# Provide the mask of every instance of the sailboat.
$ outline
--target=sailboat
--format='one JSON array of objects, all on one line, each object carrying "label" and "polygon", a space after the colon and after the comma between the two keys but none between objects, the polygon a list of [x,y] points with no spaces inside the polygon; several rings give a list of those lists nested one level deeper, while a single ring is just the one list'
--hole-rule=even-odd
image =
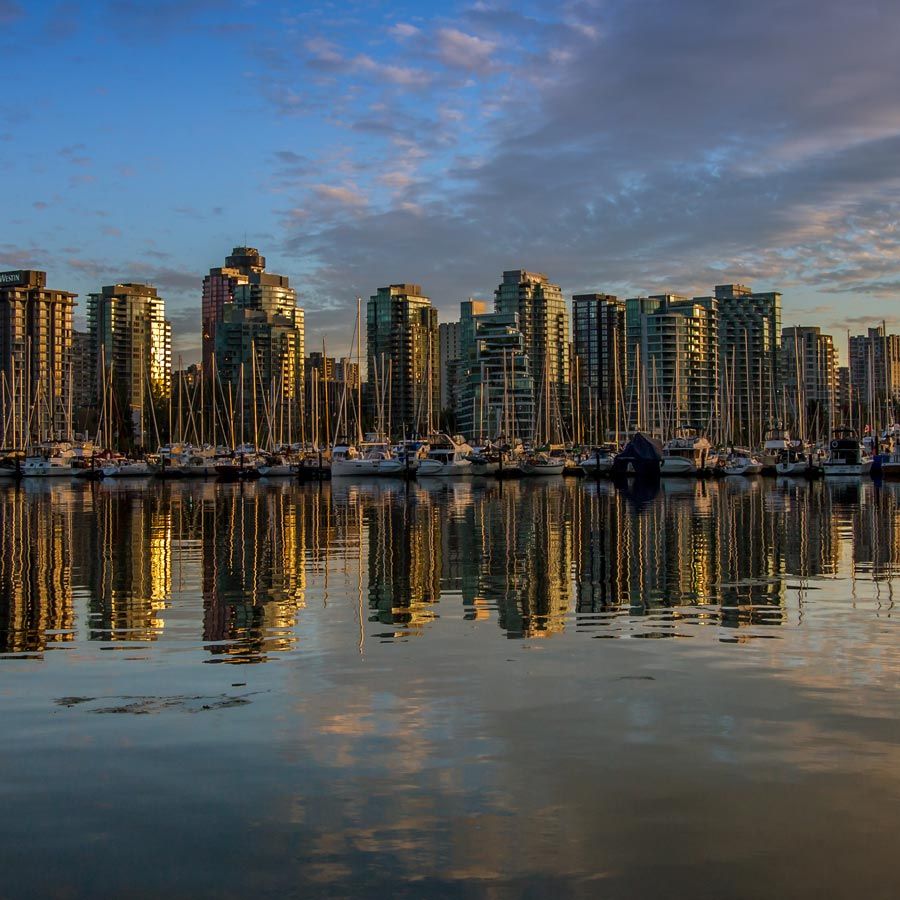
[{"label": "sailboat", "polygon": [[471,475],[475,474],[472,460],[473,448],[467,443],[461,435],[449,436],[445,434],[438,434],[431,441],[427,457],[420,461],[416,474],[423,477],[436,476],[450,476]]}]

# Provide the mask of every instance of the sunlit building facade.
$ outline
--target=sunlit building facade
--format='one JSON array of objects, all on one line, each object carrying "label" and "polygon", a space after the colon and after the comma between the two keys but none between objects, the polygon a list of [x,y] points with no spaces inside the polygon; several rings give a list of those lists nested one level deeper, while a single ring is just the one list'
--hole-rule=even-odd
[{"label": "sunlit building facade", "polygon": [[71,437],[72,427],[70,412],[72,381],[72,316],[77,294],[46,288],[46,272],[33,270],[0,272],[0,370],[4,384],[0,396],[0,407],[6,432],[4,444],[23,447],[30,442]]},{"label": "sunlit building facade", "polygon": [[250,248],[235,248],[247,252],[244,257],[229,256],[229,261],[248,259],[246,278],[235,283],[231,298],[222,304],[215,330],[215,385],[211,386],[216,404],[214,431],[218,438],[233,446],[250,443],[268,447],[294,442],[302,437],[305,345],[305,316],[287,276],[262,271],[266,260]]},{"label": "sunlit building facade", "polygon": [[495,291],[495,312],[506,315],[515,314],[518,319],[518,328],[522,335],[530,371],[534,380],[535,395],[533,403],[536,413],[535,431],[537,440],[561,440],[566,437],[571,409],[570,376],[570,337],[568,308],[560,287],[550,282],[545,274],[519,270],[504,271],[502,281]]},{"label": "sunlit building facade", "polygon": [[122,283],[103,287],[99,293],[90,294],[88,300],[88,324],[91,346],[92,371],[97,373],[94,388],[94,402],[100,403],[104,395],[104,384],[111,387],[117,411],[125,428],[125,437],[130,436],[137,445],[148,446],[149,410],[152,402],[169,398],[171,389],[171,324],[165,317],[165,301],[153,286],[136,283]]}]

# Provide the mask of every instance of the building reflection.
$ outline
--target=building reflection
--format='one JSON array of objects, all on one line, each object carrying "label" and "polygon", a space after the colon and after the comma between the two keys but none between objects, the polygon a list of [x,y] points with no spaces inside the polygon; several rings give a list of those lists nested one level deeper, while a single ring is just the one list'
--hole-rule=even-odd
[{"label": "building reflection", "polygon": [[114,642],[153,641],[159,637],[164,627],[163,613],[169,602],[172,585],[171,580],[174,507],[180,506],[181,497],[164,486],[160,490],[149,492],[130,490],[95,490],[92,497],[93,521],[88,537],[91,547],[83,558],[89,563],[87,578],[92,587],[89,603],[89,639]]},{"label": "building reflection", "polygon": [[19,489],[0,490],[0,533],[3,545],[0,555],[0,653],[40,653],[55,645],[71,641],[74,637],[75,616],[73,599],[72,570],[75,505],[71,495],[46,492],[35,494]]},{"label": "building reflection", "polygon": [[305,606],[306,574],[305,555],[315,510],[309,503],[298,503],[287,486],[209,485],[212,489],[202,502],[201,526],[203,563],[203,635],[207,650],[224,662],[263,662],[271,654],[290,650],[297,641],[295,627],[299,611]]},{"label": "building reflection", "polygon": [[726,629],[721,640],[740,640],[787,621],[787,596],[804,598],[816,579],[850,578],[849,601],[856,599],[856,581],[872,581],[876,600],[889,608],[900,559],[900,485],[728,479],[718,482],[670,481],[649,492],[611,484],[560,479],[513,482],[433,479],[429,481],[318,485],[193,483],[24,485],[0,489],[0,653],[37,653],[78,638],[124,648],[135,643],[188,640],[205,650],[210,661],[259,663],[297,647],[298,618],[311,594],[339,605],[334,615],[352,622],[358,638],[402,639],[432,634],[442,618],[495,627],[507,638],[532,639],[576,631],[595,637],[673,637],[690,627],[711,625]]}]

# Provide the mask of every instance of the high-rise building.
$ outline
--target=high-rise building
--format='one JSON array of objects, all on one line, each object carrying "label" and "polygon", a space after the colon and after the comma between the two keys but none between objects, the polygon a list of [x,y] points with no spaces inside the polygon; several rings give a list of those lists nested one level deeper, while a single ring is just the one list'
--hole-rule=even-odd
[{"label": "high-rise building", "polygon": [[424,433],[436,427],[440,404],[440,352],[437,313],[419,285],[403,283],[380,288],[369,300],[367,307],[367,368],[369,412],[376,429],[397,434]]},{"label": "high-rise building", "polygon": [[439,323],[440,388],[440,410],[445,410],[454,408],[456,404],[456,386],[460,357],[460,327],[458,322]]},{"label": "high-rise building", "polygon": [[95,386],[97,378],[91,367],[93,359],[90,332],[72,331],[72,364],[73,378],[72,382],[73,400],[73,406],[77,409],[89,406],[94,403]]},{"label": "high-rise building", "polygon": [[237,286],[248,283],[251,277],[260,275],[264,273],[266,261],[257,249],[249,247],[234,247],[231,255],[226,258],[224,267],[211,268],[203,280],[202,297],[202,363],[205,372],[213,372],[212,356],[215,350],[217,329],[222,320],[225,306],[233,302]]},{"label": "high-rise building", "polygon": [[861,407],[868,424],[873,427],[884,428],[896,421],[898,403],[900,399],[900,335],[885,333],[884,325],[869,329],[866,335],[850,336],[848,341],[850,378],[854,400]]},{"label": "high-rise building", "polygon": [[217,381],[213,391],[216,398],[215,435],[229,443],[240,444],[252,443],[266,447],[295,442],[301,435],[304,414],[303,399],[305,344],[305,318],[288,277],[264,271],[265,260],[253,248],[237,248],[228,260],[228,268],[241,276],[233,285],[231,298],[222,303],[215,329],[214,347]]},{"label": "high-rise building", "polygon": [[72,430],[69,412],[72,380],[72,316],[76,293],[46,288],[46,272],[33,270],[0,272],[0,370],[5,383],[0,394],[0,409],[6,431],[4,444],[22,447],[29,442],[70,437]]},{"label": "high-rise building", "polygon": [[837,385],[837,391],[835,425],[850,424],[852,415],[850,370],[848,366],[839,366],[836,373]]},{"label": "high-rise building", "polygon": [[818,326],[793,326],[782,329],[780,373],[782,382],[783,404],[790,421],[784,422],[800,437],[804,439],[826,435],[835,415],[835,403],[837,392],[837,355],[832,336],[822,333]]},{"label": "high-rise building", "polygon": [[518,312],[473,313],[472,305],[463,304],[461,323],[463,349],[461,386],[456,418],[459,429],[469,439],[481,443],[489,439],[520,440],[530,443],[534,438],[536,393],[524,333],[519,329]]},{"label": "high-rise building", "polygon": [[536,439],[544,441],[563,439],[570,414],[570,339],[568,312],[565,299],[559,286],[549,282],[547,275],[520,270],[511,270],[503,272],[503,280],[495,291],[495,312],[505,314],[515,313],[518,317],[518,328],[523,336],[531,374],[534,379],[535,393],[534,403],[537,413]]},{"label": "high-rise building", "polygon": [[624,414],[626,359],[626,304],[613,295],[590,293],[573,296],[573,346],[579,403],[573,414],[576,434],[581,440],[589,437],[594,441],[604,441],[612,433],[618,433],[625,429]]},{"label": "high-rise building", "polygon": [[98,403],[103,395],[104,382],[112,385],[115,412],[119,417],[116,427],[120,438],[145,447],[149,445],[150,411],[151,403],[170,397],[171,388],[171,324],[165,317],[165,301],[153,286],[136,283],[122,283],[103,287],[99,293],[90,294],[88,300],[88,323],[91,346],[91,371],[97,374],[94,384],[94,400]]},{"label": "high-rise building", "polygon": [[666,438],[685,428],[706,432],[718,414],[718,365],[717,304],[714,298],[688,299],[678,295],[666,294],[649,297],[629,298],[626,303],[628,373],[631,377],[627,395],[630,428],[653,433]]},{"label": "high-rise building", "polygon": [[[777,292],[758,293],[741,284],[716,285],[714,294],[718,307],[719,365],[723,380],[728,386],[729,402],[733,405],[732,426],[732,440],[750,446],[761,444],[767,430],[775,426],[780,417],[779,372],[781,333],[781,294]],[[712,298],[695,298],[702,303]]]},{"label": "high-rise building", "polygon": [[440,403],[442,412],[451,412],[455,415],[460,402],[465,353],[471,351],[471,340],[467,345],[465,336],[466,328],[471,326],[472,316],[485,314],[487,310],[487,302],[470,298],[461,304],[461,312],[467,319],[456,322],[441,323],[439,327],[440,361]]}]

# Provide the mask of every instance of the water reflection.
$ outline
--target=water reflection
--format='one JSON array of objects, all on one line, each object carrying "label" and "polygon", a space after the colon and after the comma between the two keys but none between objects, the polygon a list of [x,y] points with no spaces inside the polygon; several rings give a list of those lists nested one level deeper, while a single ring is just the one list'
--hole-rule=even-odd
[{"label": "water reflection", "polygon": [[672,481],[643,494],[607,483],[438,481],[407,485],[388,482],[308,486],[292,484],[123,484],[29,485],[0,490],[0,653],[35,654],[82,639],[114,650],[170,640],[202,646],[208,661],[259,662],[295,649],[304,636],[301,616],[311,592],[354,609],[359,643],[427,637],[447,615],[496,629],[505,637],[534,639],[572,632],[594,637],[678,637],[699,626],[717,626],[724,641],[771,635],[789,621],[788,597],[816,590],[815,581],[848,578],[852,601],[858,580],[872,582],[880,614],[891,614],[892,580],[900,563],[900,496],[896,485],[727,479],[719,483]]}]

